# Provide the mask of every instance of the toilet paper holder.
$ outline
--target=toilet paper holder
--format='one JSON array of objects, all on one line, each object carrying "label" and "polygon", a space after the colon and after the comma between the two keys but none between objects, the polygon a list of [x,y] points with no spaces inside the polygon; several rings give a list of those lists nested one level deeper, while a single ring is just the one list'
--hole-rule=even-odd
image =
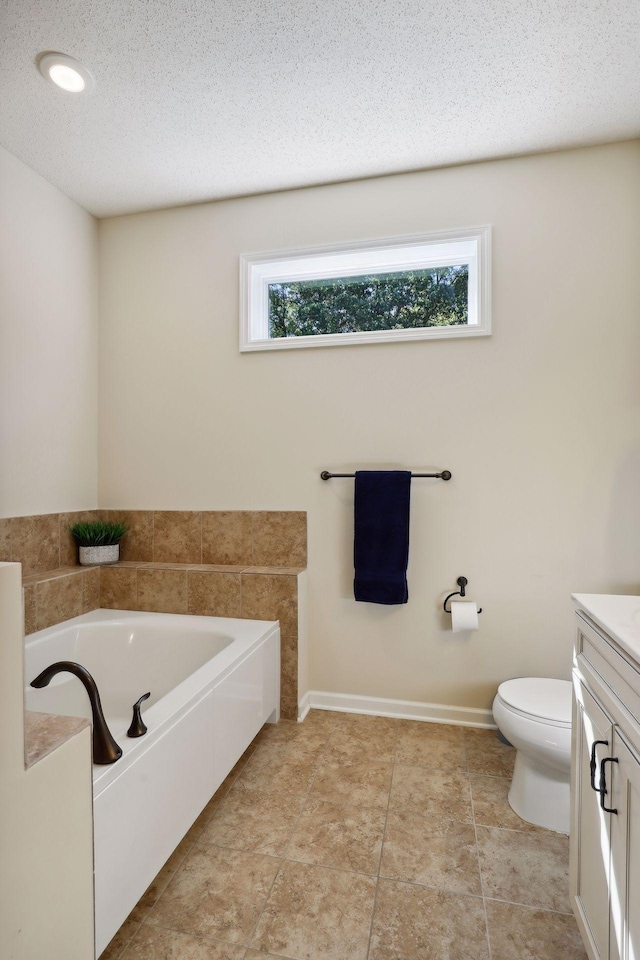
[{"label": "toilet paper holder", "polygon": [[[464,598],[466,594],[466,588],[469,580],[463,576],[459,576],[456,581],[461,590],[450,593],[444,600],[443,607],[446,614],[451,614],[451,609],[447,609],[446,603],[453,597],[458,595]],[[482,613],[482,608],[478,607],[478,614]]]}]

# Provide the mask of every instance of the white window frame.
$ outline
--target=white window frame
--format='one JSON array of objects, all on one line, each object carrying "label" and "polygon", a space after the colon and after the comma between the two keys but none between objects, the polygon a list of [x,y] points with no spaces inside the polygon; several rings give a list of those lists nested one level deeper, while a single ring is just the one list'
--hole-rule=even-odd
[{"label": "white window frame", "polygon": [[[490,281],[491,277],[491,226],[474,227],[412,236],[259,254],[249,254],[240,256],[240,352],[414,340],[485,336],[491,333]],[[362,275],[368,273],[421,269],[469,263],[469,322],[464,325],[274,338],[269,337],[268,287],[270,283]]]}]

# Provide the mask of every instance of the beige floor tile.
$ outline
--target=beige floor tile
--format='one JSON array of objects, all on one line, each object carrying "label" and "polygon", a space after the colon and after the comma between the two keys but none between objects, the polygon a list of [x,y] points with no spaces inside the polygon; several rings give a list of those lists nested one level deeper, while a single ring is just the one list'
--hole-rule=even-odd
[{"label": "beige floor tile", "polygon": [[324,750],[324,757],[339,762],[359,761],[368,758],[390,762],[394,758],[397,739],[398,721],[393,719],[353,714],[345,714],[337,724]]},{"label": "beige floor tile", "polygon": [[366,960],[376,882],[373,878],[300,863],[285,862],[277,878],[251,943],[253,949],[298,960]]},{"label": "beige floor tile", "polygon": [[470,787],[467,772],[438,769],[431,769],[419,766],[408,766],[396,764],[394,770],[389,809],[396,811],[403,811],[426,817],[451,819],[469,823],[473,822]]},{"label": "beige floor tile", "polygon": [[149,886],[130,914],[128,919],[139,923],[144,920],[163,892],[193,847],[193,841],[187,835],[174,851]]},{"label": "beige floor tile", "polygon": [[244,956],[244,960],[260,960],[260,958],[268,960],[287,960],[287,958],[278,957],[277,955],[273,954],[268,954],[261,951],[257,951],[252,949],[248,949]]},{"label": "beige floor tile", "polygon": [[241,772],[244,768],[255,751],[256,747],[255,739],[236,763],[216,792],[214,797],[222,798],[233,784]]},{"label": "beige floor tile", "polygon": [[335,727],[341,715],[336,711],[315,709],[311,709],[300,726],[304,727],[308,726],[319,729],[326,729],[329,733]]},{"label": "beige floor tile", "polygon": [[[256,747],[263,755],[273,751],[274,757],[307,760],[318,760],[327,743],[327,738],[322,734],[308,733],[302,732],[298,733],[287,733],[286,737],[268,736],[261,738]],[[284,721],[289,725],[293,726],[292,721]]]},{"label": "beige floor tile", "polygon": [[198,817],[185,836],[184,841],[189,842],[192,844],[199,839],[208,823],[214,815],[231,787],[231,782],[225,781],[217,791]]},{"label": "beige floor tile", "polygon": [[510,779],[497,777],[470,775],[474,816],[476,824],[525,831],[534,831],[540,828],[521,819],[511,808],[508,801],[508,794],[511,783]]},{"label": "beige floor tile", "polygon": [[366,714],[350,713],[340,713],[337,723],[341,728],[350,728],[354,731],[361,731],[363,735],[368,735],[374,732],[379,735],[385,733],[396,736],[399,728],[400,723],[397,719]]},{"label": "beige floor tile", "polygon": [[427,721],[405,720],[399,720],[399,736],[420,738],[425,736],[455,743],[464,740],[464,728],[459,725]]},{"label": "beige floor tile", "polygon": [[506,745],[499,740],[497,731],[474,728],[464,728],[468,768],[471,773],[508,778],[512,777],[516,752],[514,748]]},{"label": "beige floor tile", "polygon": [[569,850],[567,837],[545,831],[530,833],[477,826],[477,834],[485,896],[494,899],[503,900],[566,913],[570,913],[568,874],[568,864]]},{"label": "beige floor tile", "polygon": [[265,724],[257,738],[257,744],[271,743],[276,744],[296,744],[307,748],[309,752],[318,752],[325,746],[330,735],[332,728],[314,724],[307,726],[306,721],[301,724],[296,722],[282,719],[276,724]]},{"label": "beige floor tile", "polygon": [[386,813],[382,808],[370,808],[341,803],[336,804],[318,800],[310,800],[305,807],[286,852],[287,858],[362,873],[377,874],[380,860]]},{"label": "beige floor tile", "polygon": [[119,929],[100,956],[100,960],[121,960],[123,952],[140,925],[138,921],[127,918]]},{"label": "beige floor tile", "polygon": [[246,945],[263,907],[281,861],[274,858],[212,847],[196,846],[179,869],[149,915],[147,921],[181,932]]},{"label": "beige floor tile", "polygon": [[298,745],[292,749],[291,745],[260,744],[234,783],[240,789],[282,793],[289,795],[307,795],[317,763],[316,756],[299,749]]},{"label": "beige floor tile", "polygon": [[273,856],[282,856],[302,810],[304,801],[300,796],[240,790],[232,788],[222,801],[202,832],[198,842],[233,848]]},{"label": "beige floor tile", "polygon": [[350,803],[355,805],[387,807],[389,796],[393,766],[391,762],[366,759],[367,760],[347,763],[331,762],[327,761],[318,766],[311,790],[311,797],[337,803]]},{"label": "beige floor tile", "polygon": [[408,765],[419,765],[435,768],[464,771],[466,767],[466,756],[462,728],[443,724],[409,721],[400,721],[396,759],[397,763]]},{"label": "beige floor tile", "polygon": [[380,878],[374,916],[369,960],[489,960],[484,909],[482,899],[449,893]]},{"label": "beige floor tile", "polygon": [[244,960],[244,947],[221,942],[201,939],[193,936],[155,926],[143,924],[135,935],[124,953],[122,960]]},{"label": "beige floor tile", "polygon": [[434,820],[405,813],[389,813],[387,820],[380,875],[388,878],[419,883],[459,893],[481,895],[481,887],[474,825],[448,820]]},{"label": "beige floor tile", "polygon": [[573,916],[493,901],[486,901],[486,905],[492,960],[587,960],[587,956]]},{"label": "beige floor tile", "polygon": [[375,871],[381,865],[369,960],[488,960],[476,839],[477,834],[491,938],[492,960],[585,960],[584,949],[569,909],[567,873],[568,839],[525,823],[512,812],[507,799],[515,751],[501,743],[494,731],[312,710],[303,723],[266,725],[226,779],[100,959],[104,960],[366,960],[375,889]]}]

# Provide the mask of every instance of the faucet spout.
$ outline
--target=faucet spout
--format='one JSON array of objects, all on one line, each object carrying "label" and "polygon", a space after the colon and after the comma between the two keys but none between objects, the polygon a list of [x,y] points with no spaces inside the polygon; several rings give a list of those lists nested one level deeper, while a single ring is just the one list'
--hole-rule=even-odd
[{"label": "faucet spout", "polygon": [[49,666],[36,677],[31,683],[31,687],[40,688],[47,686],[54,676],[62,672],[67,672],[77,677],[83,684],[88,694],[91,705],[93,719],[92,728],[92,744],[93,762],[97,764],[109,764],[118,760],[122,755],[122,750],[111,734],[103,714],[98,688],[91,674],[80,664],[70,661],[59,661]]}]

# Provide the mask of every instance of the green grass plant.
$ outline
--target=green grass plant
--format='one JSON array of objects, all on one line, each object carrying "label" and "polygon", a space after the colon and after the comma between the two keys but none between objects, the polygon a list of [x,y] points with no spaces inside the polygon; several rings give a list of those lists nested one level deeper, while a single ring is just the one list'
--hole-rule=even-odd
[{"label": "green grass plant", "polygon": [[119,522],[97,521],[90,521],[86,522],[78,522],[69,528],[70,532],[79,546],[85,547],[114,545],[120,541],[128,529],[126,524]]}]

